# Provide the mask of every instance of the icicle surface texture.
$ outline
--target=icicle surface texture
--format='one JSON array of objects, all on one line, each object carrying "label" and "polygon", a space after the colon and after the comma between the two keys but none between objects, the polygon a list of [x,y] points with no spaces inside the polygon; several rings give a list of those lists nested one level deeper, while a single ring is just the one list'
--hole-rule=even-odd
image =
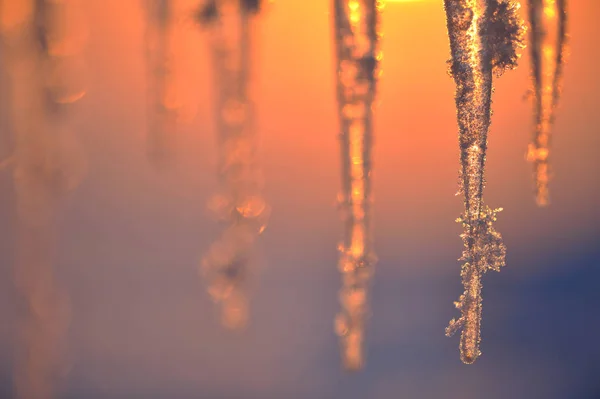
[{"label": "icicle surface texture", "polygon": [[482,298],[481,293],[481,277],[486,270],[499,270],[505,263],[505,249],[500,234],[495,231],[492,224],[496,219],[496,210],[492,210],[483,204],[484,170],[487,142],[487,135],[490,124],[491,110],[492,77],[494,73],[498,76],[508,69],[515,67],[518,58],[517,50],[521,45],[523,28],[516,14],[519,4],[511,0],[445,0],[445,6],[452,58],[450,71],[456,83],[456,99],[461,165],[461,187],[460,192],[464,194],[465,212],[457,221],[462,223],[465,230],[462,236],[466,249],[460,259],[463,263],[461,275],[465,291],[455,305],[461,312],[460,319],[452,319],[445,332],[449,337],[462,327],[460,343],[461,360],[465,363],[473,363],[479,355]]},{"label": "icicle surface texture", "polygon": [[538,205],[543,206],[547,205],[549,201],[548,185],[549,181],[549,152],[551,127],[554,121],[554,116],[560,94],[563,69],[566,52],[567,19],[566,0],[529,0],[529,18],[531,27],[529,35],[530,39],[530,52],[532,63],[532,72],[534,88],[534,130],[533,139],[528,148],[527,158],[534,166],[535,197]]},{"label": "icicle surface texture", "polygon": [[341,128],[342,190],[339,198],[344,220],[344,238],[340,246],[339,268],[342,275],[342,288],[340,292],[341,311],[336,318],[336,331],[340,338],[343,366],[349,370],[361,369],[364,362],[365,321],[368,311],[368,290],[375,262],[371,229],[371,151],[373,139],[373,126],[372,116],[377,78],[380,72],[377,66],[382,57],[379,48],[378,18],[383,4],[375,0],[335,0],[335,38],[337,54],[337,82],[339,117]]},{"label": "icicle surface texture", "polygon": [[269,208],[262,194],[263,182],[257,156],[257,135],[254,124],[253,104],[250,97],[250,51],[251,35],[250,22],[252,15],[258,11],[258,2],[245,0],[221,0],[207,3],[198,16],[208,25],[216,79],[216,120],[218,135],[220,192],[213,197],[208,207],[227,225],[222,234],[213,244],[202,262],[202,269],[210,285],[209,291],[213,299],[222,306],[223,325],[232,328],[240,328],[246,325],[248,314],[248,301],[246,292],[255,241],[265,229],[269,214]]},{"label": "icicle surface texture", "polygon": [[65,194],[76,186],[84,175],[85,163],[69,123],[69,115],[75,105],[84,95],[81,55],[85,39],[78,1],[25,0],[21,1],[0,0],[2,51],[11,80],[11,114],[14,142],[13,168],[17,211],[17,245],[15,271],[15,284],[23,305],[18,321],[14,382],[15,397],[24,399],[59,397],[59,383],[68,371],[65,355],[70,314],[68,298],[55,281],[53,268],[59,207]]},{"label": "icicle surface texture", "polygon": [[174,0],[146,0],[147,19],[146,24],[146,57],[148,77],[147,82],[148,87],[147,94],[147,148],[149,160],[157,166],[162,166],[171,161],[176,131],[176,120],[180,105],[173,98],[174,87],[171,48],[170,44],[173,21]]}]

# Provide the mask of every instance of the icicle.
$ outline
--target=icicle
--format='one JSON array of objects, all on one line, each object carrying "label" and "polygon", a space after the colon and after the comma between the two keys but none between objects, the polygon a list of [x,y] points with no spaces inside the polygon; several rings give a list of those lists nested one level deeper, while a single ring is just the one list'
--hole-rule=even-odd
[{"label": "icicle", "polygon": [[202,261],[202,270],[210,285],[209,292],[214,301],[221,305],[224,325],[231,328],[241,328],[247,323],[247,283],[251,273],[252,252],[256,239],[265,229],[269,213],[269,208],[262,194],[263,183],[257,157],[257,136],[254,124],[254,107],[249,94],[251,41],[250,19],[259,9],[258,1],[242,0],[218,0],[207,3],[198,14],[198,19],[209,27],[210,42],[216,76],[216,117],[218,136],[219,175],[220,192],[211,199],[209,207],[223,222],[226,226],[221,236],[215,241]]},{"label": "icicle", "polygon": [[505,248],[500,235],[492,226],[497,210],[493,211],[483,204],[485,154],[487,146],[487,135],[490,123],[492,83],[493,71],[498,76],[508,69],[514,68],[518,59],[517,50],[521,45],[522,25],[516,15],[519,4],[511,0],[445,0],[445,6],[452,58],[451,63],[451,72],[456,84],[456,103],[462,166],[461,171],[462,183],[459,192],[465,195],[465,214],[456,221],[462,222],[465,232],[462,236],[465,246],[462,258],[463,264],[461,274],[465,291],[456,305],[462,316],[457,320],[452,320],[445,333],[449,335],[462,328],[460,344],[461,359],[465,363],[473,363],[480,354],[481,294],[481,278],[484,272],[491,269],[498,270],[505,262]]},{"label": "icicle", "polygon": [[67,115],[76,102],[85,94],[81,79],[81,52],[85,36],[76,29],[79,23],[75,1],[25,0],[21,1],[1,0],[2,32],[2,50],[11,79],[11,116],[14,135],[14,153],[10,165],[13,169],[17,210],[17,246],[15,276],[17,290],[23,301],[23,312],[18,323],[18,341],[15,365],[15,395],[19,398],[49,398],[57,396],[58,383],[68,371],[65,358],[70,311],[68,298],[55,281],[53,268],[59,207],[65,194],[77,185],[85,173],[83,157],[70,128]]},{"label": "icicle", "polygon": [[529,0],[529,18],[531,26],[530,35],[531,44],[530,51],[532,62],[532,72],[534,87],[534,120],[535,128],[532,143],[528,146],[527,160],[534,164],[535,195],[537,204],[542,207],[548,204],[549,160],[550,132],[561,89],[562,74],[566,51],[566,25],[567,19],[566,0]]},{"label": "icicle", "polygon": [[147,16],[146,37],[146,57],[148,75],[147,82],[148,87],[147,96],[147,148],[149,160],[157,167],[161,167],[172,161],[178,115],[182,106],[172,99],[173,85],[173,60],[170,53],[171,49],[170,42],[173,26],[174,0],[146,0]]},{"label": "icicle", "polygon": [[346,369],[355,370],[362,368],[364,361],[365,324],[368,312],[368,294],[370,282],[376,260],[373,251],[371,217],[371,150],[373,138],[372,121],[376,83],[379,74],[378,65],[383,55],[378,48],[379,37],[378,24],[379,14],[383,6],[379,0],[334,0],[335,24],[335,40],[337,55],[337,80],[339,117],[341,130],[342,176],[342,191],[339,199],[344,218],[344,239],[340,245],[339,269],[342,274],[342,288],[340,292],[341,311],[336,318],[336,331],[340,338],[342,362]]}]

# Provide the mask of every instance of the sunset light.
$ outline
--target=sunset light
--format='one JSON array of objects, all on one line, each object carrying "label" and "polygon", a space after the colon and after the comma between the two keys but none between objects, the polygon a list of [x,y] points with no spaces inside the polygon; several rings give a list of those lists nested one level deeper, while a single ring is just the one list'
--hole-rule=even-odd
[{"label": "sunset light", "polygon": [[600,59],[600,0],[0,0],[0,399],[198,398],[203,399],[439,399],[581,399],[600,398],[597,366],[600,362],[600,177],[600,75],[595,60]]}]

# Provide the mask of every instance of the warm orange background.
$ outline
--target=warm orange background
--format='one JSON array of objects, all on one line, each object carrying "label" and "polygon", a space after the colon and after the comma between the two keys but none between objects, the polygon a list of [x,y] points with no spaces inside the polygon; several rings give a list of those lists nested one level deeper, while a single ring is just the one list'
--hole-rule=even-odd
[{"label": "warm orange background", "polygon": [[[406,358],[370,359],[359,390],[341,389],[332,319],[337,308],[336,246],[342,229],[334,203],[340,184],[330,1],[279,0],[267,5],[257,24],[255,95],[268,197],[274,213],[261,245],[264,263],[254,288],[252,328],[242,337],[223,333],[195,268],[218,228],[205,211],[206,199],[216,187],[215,133],[211,105],[211,74],[204,34],[184,15],[196,1],[179,0],[182,22],[176,33],[175,54],[178,60],[180,94],[195,118],[181,128],[176,167],[159,174],[145,160],[143,15],[139,2],[131,0],[90,0],[89,91],[78,124],[91,161],[88,178],[71,199],[64,228],[59,273],[74,302],[73,339],[75,358],[70,385],[73,392],[125,393],[130,392],[197,392],[213,397],[243,397],[333,398],[344,392],[350,397],[387,398],[401,396],[413,398],[455,397],[510,397],[498,389],[485,396],[486,384],[517,386],[525,397],[568,397],[567,368],[550,354],[535,356],[516,348],[495,346],[502,339],[485,325],[512,313],[517,303],[493,293],[494,272],[485,279],[483,357],[469,369],[458,365],[458,339],[443,339],[443,326],[456,313],[451,304],[461,292],[459,281],[460,228],[454,221],[463,208],[460,198],[455,196],[459,164],[453,81],[446,73],[449,51],[442,0],[386,4],[383,20],[384,75],[381,79],[374,154],[375,244],[380,260],[374,287],[373,333],[368,338],[372,347],[401,346],[431,349],[423,337],[436,336],[436,347],[457,363],[450,368],[437,368],[435,360],[410,353]],[[600,233],[600,163],[598,46],[600,2],[592,0],[570,2],[570,55],[565,71],[563,95],[553,132],[551,207],[538,210],[533,199],[531,166],[524,159],[532,128],[532,106],[524,97],[531,84],[527,49],[518,68],[496,81],[487,163],[486,202],[492,207],[505,207],[496,226],[508,246],[508,267],[501,272],[505,281],[517,282],[578,267],[574,264],[547,264],[546,253],[574,253],[596,247]],[[11,291],[1,289],[2,319],[10,316]],[[9,359],[10,340],[4,338],[2,356]],[[8,256],[3,256],[4,275],[9,282]],[[9,325],[2,322],[2,337],[9,337]],[[525,363],[532,375],[518,375]],[[552,390],[537,382],[553,380]],[[480,382],[467,387],[469,375]]]},{"label": "warm orange background", "polygon": [[[446,61],[449,55],[443,7],[436,1],[388,3],[383,18],[384,77],[380,84],[380,104],[376,121],[375,175],[376,219],[379,247],[411,248],[411,240],[425,244],[430,239],[452,248],[455,243],[447,239],[449,231],[458,229],[446,215],[458,215],[461,204],[454,197],[458,166],[457,132],[453,99],[454,83],[446,74]],[[339,163],[329,2],[289,0],[269,4],[260,20],[255,69],[255,96],[259,110],[259,126],[269,193],[275,212],[272,228],[299,214],[304,223],[317,223],[326,213],[334,224],[331,205],[339,185]],[[538,246],[562,224],[561,233],[566,237],[595,227],[600,212],[594,210],[600,195],[600,179],[593,178],[600,165],[595,155],[600,139],[595,133],[595,106],[600,81],[595,75],[594,61],[600,51],[596,43],[595,13],[600,7],[596,2],[570,4],[570,53],[564,79],[565,89],[554,130],[553,167],[556,175],[551,184],[551,200],[556,206],[541,211],[532,204],[530,166],[523,159],[532,129],[532,105],[524,98],[530,86],[528,51],[524,49],[520,67],[496,81],[493,123],[489,136],[486,200],[493,207],[504,206],[498,226],[508,240]],[[101,140],[122,148],[131,157],[143,156],[143,102],[142,15],[137,3],[108,2],[93,11],[93,41],[90,49],[93,71],[89,103],[90,118],[101,116],[121,122],[102,132]],[[210,175],[215,141],[210,102],[212,89],[207,52],[201,32],[185,19],[174,41],[180,69],[181,95],[188,102],[190,111],[198,114],[194,122],[181,130],[181,168],[167,177],[198,181],[198,171]],[[180,0],[182,14],[194,7],[195,1]],[[398,236],[392,232],[411,232],[410,236]],[[136,155],[126,145],[140,149]],[[205,186],[215,183],[207,177]]]},{"label": "warm orange background", "polygon": [[[401,225],[419,235],[444,230],[443,213],[460,211],[460,203],[449,196],[454,193],[458,162],[452,80],[446,74],[446,61],[449,57],[443,8],[439,3],[428,0],[420,2],[388,3],[383,18],[384,77],[380,84],[375,160],[378,232],[389,232]],[[255,95],[259,110],[259,124],[268,184],[274,206],[298,206],[307,213],[315,206],[327,206],[338,186],[337,125],[334,98],[334,74],[328,2],[290,0],[268,4],[259,24],[255,72]],[[565,71],[564,92],[554,131],[552,201],[558,205],[547,210],[537,210],[530,202],[530,169],[523,156],[532,128],[532,106],[524,98],[530,85],[527,49],[518,68],[495,82],[493,125],[489,135],[487,202],[493,207],[502,206],[507,210],[500,218],[501,232],[521,220],[530,220],[510,235],[518,240],[544,234],[559,223],[577,230],[595,224],[599,212],[594,212],[600,182],[592,177],[600,162],[594,155],[600,139],[594,133],[594,108],[599,81],[594,75],[594,60],[600,50],[595,44],[595,13],[600,7],[596,2],[570,4],[570,57]],[[138,4],[107,1],[93,11],[93,40],[90,50],[93,70],[89,103],[91,114],[120,117],[122,130],[127,122],[137,127],[119,135],[104,130],[101,138],[121,147],[118,138],[138,147],[143,147],[142,102],[144,74],[141,54],[142,16]],[[192,124],[182,130],[182,146],[195,154],[202,150],[202,162],[213,162],[214,135],[210,102],[212,89],[206,49],[203,38],[191,21],[184,21],[176,34],[176,54],[181,70],[181,95],[188,101],[190,112],[199,112]],[[194,6],[194,1],[180,0],[182,14]],[[181,164],[185,164],[187,154],[184,150]]]}]

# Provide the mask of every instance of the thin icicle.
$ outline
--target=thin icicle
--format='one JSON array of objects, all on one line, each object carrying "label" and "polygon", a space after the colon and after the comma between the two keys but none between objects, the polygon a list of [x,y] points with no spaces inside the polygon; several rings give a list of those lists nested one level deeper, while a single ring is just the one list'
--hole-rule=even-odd
[{"label": "thin icicle", "polygon": [[147,14],[145,39],[146,43],[147,81],[148,88],[147,93],[147,151],[149,159],[155,166],[163,166],[172,161],[178,114],[180,106],[172,99],[173,83],[173,63],[170,42],[173,25],[174,0],[145,0]]},{"label": "thin icicle", "polygon": [[257,154],[257,134],[255,129],[254,108],[249,91],[251,60],[251,45],[252,33],[250,27],[251,17],[259,11],[259,2],[247,0],[217,0],[205,4],[198,16],[201,22],[208,25],[216,85],[215,108],[218,137],[218,175],[220,187],[219,193],[211,199],[209,207],[226,225],[222,234],[212,245],[202,262],[202,270],[209,283],[209,292],[214,301],[221,305],[223,325],[232,328],[240,328],[246,325],[248,314],[247,286],[251,271],[252,253],[256,239],[265,229],[269,213],[269,208],[262,194],[263,184]]},{"label": "thin icicle", "polygon": [[85,170],[82,156],[71,132],[66,115],[70,109],[85,93],[79,80],[83,37],[77,29],[77,8],[74,1],[0,0],[2,20],[2,49],[11,79],[11,116],[14,135],[14,154],[12,158],[17,209],[17,247],[15,271],[16,287],[24,305],[18,323],[15,368],[15,396],[20,399],[58,397],[59,382],[69,370],[65,360],[70,311],[68,298],[55,281],[54,269],[57,223],[59,208],[65,193],[78,184]]},{"label": "thin icicle", "polygon": [[550,175],[548,162],[551,137],[551,127],[554,121],[554,115],[560,95],[562,79],[562,75],[566,52],[567,19],[566,0],[529,0],[530,40],[530,51],[532,63],[532,72],[534,87],[534,120],[535,128],[532,142],[528,145],[527,160],[533,163],[534,167],[535,193],[536,202],[540,206],[548,205],[548,184]]},{"label": "thin icicle", "polygon": [[380,72],[377,67],[381,57],[378,45],[379,39],[378,26],[379,14],[383,6],[379,0],[334,0],[335,26],[335,40],[337,55],[337,84],[339,117],[341,130],[342,180],[342,191],[339,199],[344,218],[344,239],[340,245],[339,269],[342,274],[342,288],[340,292],[341,311],[336,318],[336,331],[340,338],[342,362],[347,370],[356,370],[362,368],[364,361],[365,324],[368,313],[368,291],[376,260],[373,250],[371,218],[371,153],[373,138],[373,124],[372,117],[377,79]]},{"label": "thin icicle", "polygon": [[519,4],[511,0],[445,0],[445,6],[452,58],[451,71],[457,87],[456,94],[457,117],[459,126],[459,140],[461,156],[461,191],[465,199],[465,212],[457,221],[462,223],[465,231],[462,235],[465,247],[461,260],[463,264],[461,274],[465,291],[455,305],[462,313],[458,320],[452,319],[445,332],[449,336],[462,329],[460,344],[461,359],[465,363],[473,363],[479,355],[482,296],[481,291],[481,277],[486,270],[499,270],[505,263],[506,249],[499,234],[493,228],[497,210],[492,210],[483,204],[484,170],[488,132],[491,114],[492,72],[498,75],[516,66],[517,57],[516,50],[521,45],[522,25],[515,14]]}]

